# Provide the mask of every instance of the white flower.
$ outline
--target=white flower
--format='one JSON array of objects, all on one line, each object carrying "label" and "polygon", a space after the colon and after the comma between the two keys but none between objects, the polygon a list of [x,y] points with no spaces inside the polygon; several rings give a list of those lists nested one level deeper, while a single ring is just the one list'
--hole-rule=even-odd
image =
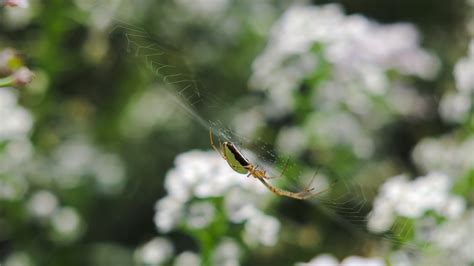
[{"label": "white flower", "polygon": [[468,56],[459,60],[454,69],[454,73],[456,84],[457,90],[465,92],[474,92],[474,39],[472,39],[469,46],[469,52]]},{"label": "white flower", "polygon": [[175,0],[175,2],[187,10],[188,12],[202,16],[204,18],[223,13],[227,8],[231,2],[228,0]]},{"label": "white flower", "polygon": [[232,239],[228,238],[221,241],[216,248],[213,254],[212,259],[213,265],[228,266],[236,266],[240,265],[239,263],[239,259],[241,251],[239,245]]},{"label": "white flower", "polygon": [[281,226],[279,221],[276,218],[260,213],[249,218],[245,225],[244,235],[244,239],[247,243],[251,245],[260,244],[267,246],[272,246],[276,244],[278,240],[278,234]]},{"label": "white flower", "polygon": [[191,204],[188,211],[185,219],[186,223],[190,228],[197,229],[202,229],[208,226],[212,221],[214,217],[215,212],[215,208],[211,203],[207,202],[197,202]]},{"label": "white flower", "polygon": [[[191,151],[178,155],[175,160],[175,167],[168,172],[165,178],[165,185],[168,195],[157,202],[155,208],[156,213],[154,218],[155,224],[160,232],[168,232],[176,227],[182,218],[188,215],[196,218],[197,216],[187,212],[193,210],[193,207],[186,210],[184,207],[193,197],[203,199],[215,197],[222,197],[228,195],[230,191],[237,188],[244,194],[258,195],[268,193],[265,187],[252,178],[248,178],[244,175],[239,174],[232,170],[224,159],[217,153],[213,151],[208,152],[196,151]],[[201,221],[199,226],[206,226]],[[209,206],[205,208],[209,210]]]},{"label": "white flower", "polygon": [[184,251],[186,252],[183,252],[177,256],[176,257],[173,264],[175,266],[197,266],[201,265],[201,263],[199,255],[193,252],[189,251]]},{"label": "white flower", "polygon": [[21,68],[17,70],[13,73],[14,81],[14,85],[17,86],[23,86],[29,83],[33,80],[34,76],[33,72],[29,69],[26,67],[21,67]]},{"label": "white flower", "polygon": [[86,176],[92,176],[95,180],[97,190],[105,194],[113,194],[119,192],[123,187],[125,179],[125,170],[122,162],[118,156],[112,153],[106,153],[100,150],[95,146],[83,135],[67,140],[57,147],[53,155],[53,174],[54,180],[61,188],[71,188],[76,187],[81,184]]},{"label": "white flower", "polygon": [[[15,49],[11,48],[5,48],[7,49],[2,49],[0,52],[0,71],[3,72],[7,72],[7,73],[11,71],[10,62],[17,59],[17,53]],[[0,6],[1,4],[3,0],[0,0]],[[1,102],[1,98],[0,96],[0,100]],[[1,107],[1,103],[0,105]]]},{"label": "white flower", "polygon": [[[320,46],[321,54],[331,65],[332,75],[329,79],[338,84],[335,88],[345,96],[345,89],[352,85],[365,94],[382,95],[389,89],[390,81],[385,72],[393,69],[402,74],[413,75],[428,79],[435,76],[440,65],[436,58],[419,48],[418,35],[415,28],[408,24],[402,24],[382,25],[358,15],[345,16],[339,5],[332,4],[323,6],[295,5],[288,9],[273,27],[267,46],[262,53],[254,62],[252,67],[253,73],[250,82],[253,88],[268,91],[270,100],[267,107],[274,112],[269,112],[270,116],[277,116],[286,113],[292,105],[292,91],[297,89],[301,83],[308,74],[318,70],[321,61],[310,50],[315,46]],[[362,104],[357,104],[358,108],[368,108]],[[351,101],[352,97],[347,97],[347,101]],[[368,96],[361,94],[362,99]]]},{"label": "white flower", "polygon": [[457,219],[451,220],[437,228],[437,229],[434,233],[434,243],[446,250],[446,254],[452,261],[456,261],[458,265],[466,265],[474,263],[474,239],[472,236],[472,228],[474,228],[474,210],[471,210]]},{"label": "white flower", "polygon": [[7,8],[3,14],[3,19],[2,21],[4,26],[12,29],[16,29],[24,27],[31,21],[34,16],[34,10],[30,4],[29,6],[29,0],[4,0],[12,3],[10,4],[21,8]]},{"label": "white flower", "polygon": [[316,257],[315,257],[308,262],[306,263],[297,263],[296,266],[339,266],[339,261],[333,256],[329,254],[323,254]]},{"label": "white flower", "polygon": [[373,209],[369,216],[368,227],[372,232],[382,232],[389,229],[394,221],[395,215],[411,218],[421,218],[427,211],[431,210],[450,219],[456,218],[463,213],[465,206],[463,198],[450,195],[451,180],[447,175],[435,172],[432,172],[425,176],[419,177],[413,181],[408,181],[407,177],[402,175],[393,177],[386,181],[380,189],[380,192],[374,201]]},{"label": "white flower", "polygon": [[367,258],[356,256],[351,256],[346,258],[341,262],[340,266],[386,266],[385,261],[381,258]]},{"label": "white flower", "polygon": [[371,213],[369,214],[367,226],[369,230],[373,232],[378,233],[384,232],[390,229],[393,224],[395,220],[395,215],[392,204],[382,198],[377,198],[374,203],[374,207]]},{"label": "white flower", "polygon": [[286,127],[288,128],[283,128],[279,131],[277,141],[277,146],[279,150],[291,156],[298,156],[306,148],[307,138],[305,133],[300,128],[294,127]]},{"label": "white flower", "polygon": [[413,256],[408,256],[412,254],[406,254],[408,253],[402,250],[397,250],[390,255],[390,265],[397,266],[415,266]]},{"label": "white flower", "polygon": [[447,199],[442,206],[440,206],[439,210],[441,214],[449,219],[458,219],[464,212],[466,208],[466,204],[465,199],[459,196],[452,196]]},{"label": "white flower", "polygon": [[245,138],[251,139],[262,124],[264,120],[264,117],[262,112],[258,107],[254,107],[247,110],[244,110],[236,115],[232,122],[236,131],[236,134],[243,136]]},{"label": "white flower", "polygon": [[465,93],[459,92],[454,93],[446,93],[442,99],[439,107],[439,111],[442,117],[445,121],[452,122],[463,122],[469,116],[469,112],[471,107],[471,100],[469,95]]},{"label": "white flower", "polygon": [[183,210],[183,202],[171,196],[166,196],[158,201],[155,205],[155,209],[154,222],[158,230],[159,231],[165,233],[170,231],[175,228],[176,225],[182,216]]},{"label": "white flower", "polygon": [[184,126],[183,118],[185,117],[181,112],[177,112],[178,107],[171,97],[178,97],[165,92],[166,88],[154,87],[145,91],[133,100],[122,120],[120,126],[124,136],[128,138],[142,138],[148,136],[153,129],[160,127],[175,128]]},{"label": "white flower", "polygon": [[239,188],[233,188],[230,192],[225,195],[224,201],[224,205],[226,213],[232,222],[237,223],[242,222],[259,213],[259,211],[255,206],[259,199],[255,195],[244,190]]},{"label": "white flower", "polygon": [[51,220],[51,224],[52,228],[58,239],[63,240],[73,240],[79,236],[82,221],[78,213],[74,208],[68,207],[64,207],[59,209],[54,212]]},{"label": "white flower", "polygon": [[0,175],[0,200],[17,200],[22,198],[28,189],[29,185],[27,181],[25,180],[23,176],[4,175]]},{"label": "white flower", "polygon": [[95,174],[95,178],[100,190],[105,193],[109,193],[111,194],[119,192],[123,187],[125,179],[125,171],[123,166],[123,162],[114,154],[100,154],[94,161],[93,167],[93,171]]},{"label": "white flower", "polygon": [[58,200],[54,194],[49,191],[42,190],[42,191],[35,192],[29,201],[28,205],[28,209],[31,214],[36,217],[42,218],[46,218],[51,216],[56,210],[58,206]]},{"label": "white flower", "polygon": [[374,145],[373,140],[368,137],[364,131],[361,124],[358,123],[355,117],[350,114],[342,112],[335,111],[326,113],[323,115],[319,113],[313,113],[306,124],[306,131],[313,135],[316,139],[321,140],[320,145],[330,147],[336,145],[347,146],[351,147],[354,154],[360,158],[367,158],[371,156],[374,150]]},{"label": "white flower", "polygon": [[389,103],[396,113],[404,116],[425,117],[431,112],[428,100],[418,93],[416,89],[408,86],[404,84],[396,84],[394,89],[389,91],[386,97]]},{"label": "white flower", "polygon": [[17,97],[12,90],[5,88],[0,88],[0,121],[1,119],[0,128],[0,141],[6,140],[10,140],[14,139],[23,138],[28,134],[32,127],[33,121],[30,113],[25,109],[17,104]]},{"label": "white flower", "polygon": [[32,144],[29,139],[17,139],[7,142],[2,152],[0,152],[0,173],[6,173],[24,175],[22,174],[28,175],[28,167],[31,163],[32,158],[33,156],[34,148]]},{"label": "white flower", "polygon": [[368,258],[356,256],[351,256],[346,258],[340,262],[332,255],[328,254],[323,254],[314,258],[307,263],[297,263],[296,266],[384,266],[386,265],[383,259],[376,257]]},{"label": "white flower", "polygon": [[173,253],[174,249],[170,241],[164,238],[156,237],[151,240],[135,251],[134,258],[138,263],[142,263],[146,265],[154,266],[161,265],[165,262],[170,259]]},{"label": "white flower", "polygon": [[417,166],[426,171],[441,171],[449,174],[450,176],[457,177],[463,176],[466,172],[473,168],[474,162],[474,154],[472,151],[474,148],[474,137],[470,137],[465,139],[459,140],[455,135],[448,135],[436,139],[434,138],[428,138],[424,139],[417,144],[412,154],[412,156]]},{"label": "white flower", "polygon": [[52,170],[56,172],[54,176],[56,182],[60,187],[67,188],[72,188],[78,186],[82,181],[82,177],[90,172],[91,167],[94,165],[95,158],[98,153],[95,147],[90,144],[85,138],[78,138],[74,139],[71,139],[64,142],[56,149],[53,155],[56,167]]},{"label": "white flower", "polygon": [[35,265],[35,264],[31,256],[25,252],[14,252],[7,257],[2,265],[7,266],[31,266]]},{"label": "white flower", "polygon": [[26,8],[29,6],[29,1],[27,0],[5,0],[4,3],[7,6],[13,7]]}]

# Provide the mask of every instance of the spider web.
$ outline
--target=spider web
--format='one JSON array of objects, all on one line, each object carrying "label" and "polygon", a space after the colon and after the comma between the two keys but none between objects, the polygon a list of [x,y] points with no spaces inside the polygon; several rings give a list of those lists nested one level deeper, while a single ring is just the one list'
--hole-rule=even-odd
[{"label": "spider web", "polygon": [[[278,172],[282,170],[286,158],[280,158],[269,145],[260,140],[255,141],[237,134],[234,130],[225,123],[219,120],[211,121],[203,118],[194,107],[199,104],[205,104],[212,107],[224,106],[216,98],[199,88],[197,80],[191,68],[179,54],[168,47],[160,45],[144,28],[115,19],[115,27],[110,30],[111,35],[117,34],[121,36],[128,54],[144,63],[146,68],[154,75],[155,81],[165,85],[165,92],[175,104],[207,132],[211,126],[214,130],[214,135],[223,140],[230,141],[241,147],[250,147],[258,152],[254,154],[243,148],[244,153],[252,162],[257,161],[262,168],[268,169],[271,176],[278,176]],[[429,246],[422,243],[413,243],[404,241],[413,231],[413,224],[406,220],[397,220],[387,233],[375,234],[367,230],[368,215],[371,209],[371,201],[377,193],[378,187],[370,187],[349,178],[338,177],[336,182],[331,182],[326,186],[329,190],[309,200],[313,204],[323,213],[339,226],[349,232],[351,237],[358,238],[367,238],[390,245],[402,247],[402,249],[416,254]],[[288,167],[298,174],[291,177],[282,177],[292,184],[296,183],[302,174],[294,163],[290,163]],[[187,73],[182,72],[183,66],[187,66]],[[317,187],[316,192],[326,189]],[[170,60],[170,55],[177,60]],[[329,171],[326,175],[334,175]],[[295,185],[290,190],[295,191]]]}]

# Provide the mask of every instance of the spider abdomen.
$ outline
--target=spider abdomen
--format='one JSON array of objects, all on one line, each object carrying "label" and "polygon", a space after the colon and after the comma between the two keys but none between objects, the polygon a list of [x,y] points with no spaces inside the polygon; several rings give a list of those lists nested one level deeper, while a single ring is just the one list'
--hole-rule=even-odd
[{"label": "spider abdomen", "polygon": [[238,173],[242,174],[246,174],[248,173],[248,169],[247,168],[250,164],[249,162],[243,155],[235,146],[233,143],[229,142],[224,142],[223,145],[223,153],[229,165],[232,169]]}]

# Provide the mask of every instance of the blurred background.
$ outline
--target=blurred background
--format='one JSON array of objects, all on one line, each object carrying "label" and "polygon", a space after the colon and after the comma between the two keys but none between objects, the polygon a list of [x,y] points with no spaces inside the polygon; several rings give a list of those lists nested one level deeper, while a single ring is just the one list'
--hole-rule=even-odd
[{"label": "blurred background", "polygon": [[[0,0],[0,266],[58,265],[474,265],[474,2],[470,0],[440,1],[417,0],[303,1],[164,0],[160,1],[80,0],[68,1]],[[250,160],[278,176],[289,157],[286,177],[271,180],[273,185],[293,191],[304,188],[315,172],[316,191],[329,190],[313,199],[301,201],[274,195],[255,179],[233,172],[222,157],[210,148],[209,129],[212,125],[218,138],[238,143]]]}]

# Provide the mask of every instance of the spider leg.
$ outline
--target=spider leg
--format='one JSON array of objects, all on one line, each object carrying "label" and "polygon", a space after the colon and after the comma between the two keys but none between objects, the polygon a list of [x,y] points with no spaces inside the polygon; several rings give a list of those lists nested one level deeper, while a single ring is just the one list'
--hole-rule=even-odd
[{"label": "spider leg", "polygon": [[288,158],[285,163],[285,165],[281,173],[278,177],[272,176],[268,176],[266,175],[267,171],[265,170],[263,171],[263,175],[262,177],[266,179],[271,179],[280,178],[284,176],[284,174],[288,168],[289,163],[290,159],[291,158]]},{"label": "spider leg", "polygon": [[288,167],[289,162],[290,158],[288,158],[283,169],[283,170],[280,175],[280,178],[283,177],[284,174]]},{"label": "spider leg", "polygon": [[[212,127],[210,127],[210,143],[212,148],[217,152],[225,159],[225,157],[222,151],[222,150],[217,149],[218,148],[214,145],[213,138],[213,134]],[[221,149],[222,149],[222,145],[220,141],[220,135],[219,137],[219,147],[221,147]]]},{"label": "spider leg", "polygon": [[247,176],[248,177],[252,176],[256,177],[259,175],[256,175],[258,167],[259,167],[258,165],[254,167],[255,166],[251,165],[249,167],[249,172]]},{"label": "spider leg", "polygon": [[308,194],[305,191],[297,193],[284,190],[278,188],[274,186],[269,183],[263,178],[258,178],[258,180],[262,183],[273,193],[280,196],[284,196],[295,199],[303,200],[315,195]]},{"label": "spider leg", "polygon": [[307,185],[303,191],[310,192],[314,190],[316,188],[312,187],[314,188],[310,188],[310,187],[318,173],[319,172],[319,168],[318,168],[308,184]]},{"label": "spider leg", "polygon": [[304,200],[313,197],[322,193],[323,193],[329,189],[329,188],[324,190],[313,193],[310,193],[315,189],[313,188],[308,190],[308,189],[298,192],[293,192],[277,188],[269,183],[263,178],[261,177],[257,177],[258,180],[262,183],[273,193],[280,196],[284,196],[295,199]]}]

